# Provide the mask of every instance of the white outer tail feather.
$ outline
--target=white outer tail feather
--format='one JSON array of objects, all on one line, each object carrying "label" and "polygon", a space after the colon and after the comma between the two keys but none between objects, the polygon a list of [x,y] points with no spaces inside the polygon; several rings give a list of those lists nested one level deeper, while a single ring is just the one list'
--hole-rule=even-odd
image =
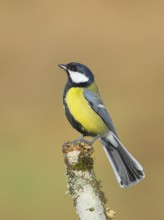
[{"label": "white outer tail feather", "polygon": [[[100,138],[101,143],[102,142],[104,150],[112,167],[115,174],[117,180],[122,188],[125,187],[129,187],[137,183],[145,177],[142,166],[141,165],[128,151],[123,145],[118,138],[114,133],[110,131],[105,137],[106,138]],[[130,172],[132,172],[132,167],[134,170],[135,181],[130,179],[129,170],[127,169],[127,165],[129,169],[130,167]],[[125,176],[126,184],[122,183],[123,175]],[[135,171],[139,171],[140,172],[136,174]],[[119,168],[119,173],[118,170],[118,166]],[[107,141],[104,140],[108,140],[108,144]],[[122,176],[122,180],[121,178]]]},{"label": "white outer tail feather", "polygon": [[[112,135],[113,139],[117,140],[117,142],[115,141],[117,143],[117,147],[118,147],[118,143],[119,143],[129,156],[130,157],[132,158],[136,165],[139,170],[143,170],[143,168],[139,162],[134,158],[124,146],[116,136],[114,133],[110,132],[109,133],[107,137],[108,139],[110,135],[111,137]],[[109,141],[111,139],[110,137]],[[113,141],[112,144],[114,144]]]},{"label": "white outer tail feather", "polygon": [[[119,184],[120,184],[121,180],[120,176],[119,176],[117,171],[111,159],[111,157],[110,157],[108,152],[107,149],[103,143],[103,148],[111,165],[113,169],[115,176]],[[121,187],[122,187],[122,186],[121,185]]]}]

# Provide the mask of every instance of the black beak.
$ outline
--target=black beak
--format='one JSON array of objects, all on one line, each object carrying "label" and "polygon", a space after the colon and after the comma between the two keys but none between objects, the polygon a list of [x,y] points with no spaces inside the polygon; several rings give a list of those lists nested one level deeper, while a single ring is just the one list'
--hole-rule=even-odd
[{"label": "black beak", "polygon": [[66,70],[67,70],[67,65],[63,64],[59,64],[58,66],[63,69]]}]

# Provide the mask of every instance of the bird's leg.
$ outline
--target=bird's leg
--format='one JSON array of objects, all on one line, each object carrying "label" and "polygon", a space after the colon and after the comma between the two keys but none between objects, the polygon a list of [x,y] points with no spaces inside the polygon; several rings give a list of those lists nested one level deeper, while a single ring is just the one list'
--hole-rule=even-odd
[{"label": "bird's leg", "polygon": [[72,141],[71,143],[73,143],[73,144],[78,142],[82,140],[84,140],[82,139],[86,136],[84,135],[82,135],[82,136]]},{"label": "bird's leg", "polygon": [[86,140],[82,138],[79,140],[82,141],[87,144],[91,146],[92,146],[95,141],[101,136],[99,135],[95,136],[91,141]]}]

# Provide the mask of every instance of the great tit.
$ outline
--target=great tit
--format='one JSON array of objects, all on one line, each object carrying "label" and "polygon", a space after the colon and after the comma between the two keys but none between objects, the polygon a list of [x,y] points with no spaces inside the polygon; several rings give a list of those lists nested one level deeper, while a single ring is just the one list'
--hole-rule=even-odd
[{"label": "great tit", "polygon": [[129,187],[137,183],[145,177],[144,172],[142,167],[138,161],[133,157],[123,145],[120,141],[113,123],[111,118],[107,111],[105,106],[100,96],[98,89],[94,80],[94,76],[90,69],[86,66],[82,64],[73,62],[66,64],[59,64],[60,68],[64,69],[67,74],[68,78],[64,91],[63,99],[63,103],[65,108],[65,113],[70,124],[78,131],[83,135],[81,138],[77,139],[78,141],[83,140],[85,136],[90,136],[94,138],[89,144],[93,144],[96,139],[99,139],[102,144],[106,154],[110,162],[115,174],[116,178],[119,183],[121,187]]}]

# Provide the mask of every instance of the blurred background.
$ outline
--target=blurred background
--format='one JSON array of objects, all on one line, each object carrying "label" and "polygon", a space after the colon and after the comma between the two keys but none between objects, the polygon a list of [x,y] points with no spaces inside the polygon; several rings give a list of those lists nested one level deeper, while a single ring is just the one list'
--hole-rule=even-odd
[{"label": "blurred background", "polygon": [[164,161],[163,157],[164,151],[163,143],[164,119],[164,9],[164,2],[159,0],[126,1],[102,0],[81,1],[73,0],[68,1],[58,0],[26,0],[22,1],[0,0],[0,98],[1,102],[0,109],[0,220],[30,220],[78,219],[70,195],[65,195],[66,189],[66,177],[61,147],[64,142],[74,139],[80,135],[72,129],[65,117],[62,104],[63,89],[67,80],[64,72],[56,66],[60,63],[67,63],[71,61],[78,61],[88,66],[96,76],[96,80],[105,103],[112,117],[121,140],[132,154],[137,158],[144,167],[146,178],[139,184],[129,189],[121,189],[115,179],[114,175],[101,146],[98,142],[94,145],[95,149],[94,155],[97,178],[102,181],[103,189],[108,200],[108,206],[117,212],[117,220],[134,219],[153,219],[157,216],[163,216],[164,177],[163,172]]}]

